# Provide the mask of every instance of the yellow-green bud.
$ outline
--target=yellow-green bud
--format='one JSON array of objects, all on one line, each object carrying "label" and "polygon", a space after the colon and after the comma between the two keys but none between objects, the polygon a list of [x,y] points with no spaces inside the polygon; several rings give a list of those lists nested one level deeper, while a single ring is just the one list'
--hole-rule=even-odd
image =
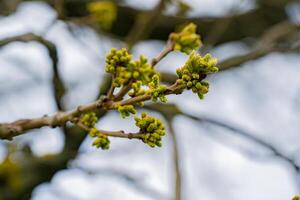
[{"label": "yellow-green bud", "polygon": [[98,120],[98,119],[95,113],[93,112],[89,112],[84,114],[83,114],[80,119],[80,122],[84,125],[90,128],[94,127]]},{"label": "yellow-green bud", "polygon": [[97,129],[95,128],[91,128],[89,132],[89,134],[91,137],[95,137],[97,138],[93,141],[92,145],[96,147],[96,148],[100,148],[104,150],[109,149],[110,143],[109,139],[108,139],[107,135],[106,135],[102,133]]},{"label": "yellow-green bud", "polygon": [[136,126],[140,128],[140,133],[143,134],[143,139],[142,137],[143,142],[149,145],[150,147],[161,146],[161,142],[162,138],[165,134],[165,129],[161,121],[158,119],[151,116],[149,116],[145,113],[142,113],[141,118],[135,117],[136,125]]},{"label": "yellow-green bud", "polygon": [[197,26],[195,24],[191,23],[187,25],[179,32],[177,33],[172,33],[170,36],[171,40],[175,43],[174,48],[174,50],[177,50],[185,53],[188,54],[194,50],[198,50],[202,44],[200,37],[197,33],[196,35]]},{"label": "yellow-green bud", "polygon": [[158,76],[157,74],[152,77],[152,81],[148,84],[149,90],[146,92],[151,95],[151,98],[153,102],[155,102],[159,99],[161,102],[165,103],[167,102],[167,98],[165,94],[166,89],[167,91],[167,86],[163,85],[160,84],[160,80],[159,75]]},{"label": "yellow-green bud", "polygon": [[130,114],[136,114],[136,111],[133,105],[123,105],[125,106],[118,105],[117,108],[120,113],[122,118],[124,118],[130,116]]},{"label": "yellow-green bud", "polygon": [[189,58],[183,67],[177,69],[176,71],[179,78],[177,81],[178,84],[182,84],[185,88],[190,89],[191,89],[193,93],[197,93],[200,99],[203,99],[205,94],[208,92],[209,86],[208,82],[203,81],[203,80],[208,74],[217,72],[218,71],[217,64],[217,60],[214,58],[209,54],[207,54],[203,57],[198,54],[194,51],[190,54]]}]

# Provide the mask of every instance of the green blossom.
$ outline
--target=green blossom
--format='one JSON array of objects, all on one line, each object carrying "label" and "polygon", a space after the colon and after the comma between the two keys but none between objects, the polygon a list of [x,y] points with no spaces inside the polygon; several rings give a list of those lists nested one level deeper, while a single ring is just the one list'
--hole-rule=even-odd
[{"label": "green blossom", "polygon": [[120,50],[116,50],[115,48],[112,48],[108,55],[107,53],[106,60],[106,66],[105,68],[106,72],[112,74],[115,78],[113,84],[116,87],[120,87],[123,85],[127,84],[132,76],[131,72],[128,70],[132,64],[131,62],[132,56],[128,53],[126,49],[124,48]]},{"label": "green blossom", "polygon": [[165,103],[167,102],[167,98],[165,94],[166,89],[167,91],[167,86],[163,85],[160,84],[160,79],[158,74],[157,74],[152,77],[152,81],[148,84],[149,90],[147,91],[151,96],[152,101],[156,102],[158,99],[162,102]]},{"label": "green blossom", "polygon": [[125,106],[118,105],[117,108],[120,113],[122,118],[124,118],[130,116],[130,114],[136,114],[136,111],[133,105],[123,105]]},{"label": "green blossom", "polygon": [[132,97],[143,95],[147,92],[143,89],[142,88],[142,81],[137,81],[133,83],[132,86],[132,90],[127,94]]},{"label": "green blossom", "polygon": [[[147,59],[142,55],[137,61],[132,61],[132,55],[129,54],[125,48],[120,50],[112,49],[106,58],[106,72],[107,72],[113,75],[114,79],[113,83],[115,87],[119,87],[123,86],[127,84],[131,81],[133,83],[137,83],[136,88],[136,92],[138,92],[141,85],[147,85],[151,81],[151,77],[156,74],[155,69],[149,64]],[[134,95],[135,93],[131,94]]]},{"label": "green blossom", "polygon": [[201,39],[200,41],[200,36],[196,33],[197,27],[195,24],[191,23],[187,25],[178,33],[173,33],[170,35],[170,39],[175,43],[174,48],[174,50],[180,51],[186,53],[186,54],[190,54],[193,50],[198,50],[202,44]]},{"label": "green blossom", "polygon": [[208,92],[209,88],[209,83],[202,80],[209,74],[214,73],[218,71],[217,64],[217,60],[214,58],[209,54],[207,54],[203,57],[194,52],[192,52],[189,57],[189,58],[183,67],[177,69],[177,74],[179,78],[176,83],[182,84],[186,89],[192,90],[193,93],[197,93],[200,99],[203,99],[204,95]]},{"label": "green blossom", "polygon": [[142,113],[141,118],[136,117],[135,119],[136,123],[136,126],[140,128],[140,133],[144,134],[143,135],[143,139],[142,137],[143,142],[147,144],[151,147],[155,147],[156,146],[160,147],[162,145],[161,142],[162,138],[165,134],[165,128],[163,124],[160,119],[155,118],[146,114],[147,113]]},{"label": "green blossom", "polygon": [[96,147],[96,148],[100,148],[104,150],[105,150],[109,149],[110,145],[110,142],[107,136],[107,135],[101,133],[98,129],[94,128],[93,128],[89,131],[89,135],[92,137],[96,137],[97,138],[93,141],[92,145]]},{"label": "green blossom", "polygon": [[151,80],[153,75],[157,74],[156,70],[149,64],[147,58],[142,55],[141,55],[139,59],[140,60],[135,61],[133,67],[132,71],[133,75],[133,78],[142,82],[142,85],[147,85]]},{"label": "green blossom", "polygon": [[80,122],[84,125],[90,128],[94,127],[98,120],[98,119],[95,113],[93,112],[90,112],[83,114],[81,118],[80,117]]}]

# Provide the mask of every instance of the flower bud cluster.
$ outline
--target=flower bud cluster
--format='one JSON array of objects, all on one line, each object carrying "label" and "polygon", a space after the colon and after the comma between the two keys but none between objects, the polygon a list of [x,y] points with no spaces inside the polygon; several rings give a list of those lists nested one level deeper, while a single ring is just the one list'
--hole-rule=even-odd
[{"label": "flower bud cluster", "polygon": [[124,106],[118,105],[117,108],[119,112],[120,113],[122,118],[124,118],[130,116],[130,114],[136,114],[136,111],[133,105],[122,105]]},{"label": "flower bud cluster", "polygon": [[113,85],[116,87],[120,87],[125,85],[129,83],[130,81],[134,82],[141,81],[137,84],[143,85],[147,85],[151,80],[151,77],[156,73],[155,69],[149,64],[147,59],[143,56],[139,56],[141,57],[137,60],[132,62],[132,55],[129,54],[125,48],[124,48],[120,50],[112,49],[106,58],[106,72],[110,73],[113,75],[114,79]]},{"label": "flower bud cluster", "polygon": [[197,93],[200,99],[203,99],[204,95],[208,92],[209,88],[209,83],[202,80],[207,77],[206,76],[207,74],[214,73],[218,71],[217,64],[217,60],[210,55],[211,54],[206,54],[206,55],[202,57],[198,54],[194,52],[192,52],[189,57],[189,58],[183,67],[179,68],[178,68],[176,72],[179,77],[180,78],[176,81],[180,84],[184,85],[186,89],[190,89],[194,92],[192,93]]},{"label": "flower bud cluster", "polygon": [[147,113],[142,113],[141,118],[136,117],[135,120],[136,122],[136,126],[140,128],[140,133],[144,134],[143,135],[143,139],[142,137],[143,142],[152,147],[158,146],[159,148],[162,144],[161,143],[162,138],[165,134],[165,128],[163,124],[160,119],[155,118],[146,114]]},{"label": "flower bud cluster", "polygon": [[112,48],[108,55],[107,53],[106,60],[106,66],[105,68],[106,72],[112,74],[115,78],[113,84],[116,87],[120,87],[123,85],[127,84],[132,76],[131,72],[127,69],[131,68],[132,62],[131,64],[132,57],[127,51],[125,48],[118,50],[114,48]]},{"label": "flower bud cluster", "polygon": [[142,88],[143,83],[141,82],[143,81],[137,81],[133,83],[132,86],[132,90],[127,94],[131,97],[133,97],[143,95],[146,93],[145,89]]},{"label": "flower bud cluster", "polygon": [[117,15],[117,9],[115,4],[111,2],[107,1],[103,1],[105,2],[92,2],[87,5],[87,9],[93,18],[99,25],[102,29],[107,30],[109,30],[116,19]]},{"label": "flower bud cluster", "polygon": [[95,137],[96,138],[93,142],[92,145],[96,147],[96,148],[100,148],[104,150],[105,150],[109,149],[110,145],[110,141],[107,136],[107,135],[101,133],[98,129],[94,128],[91,128],[89,132],[89,134],[91,137]]},{"label": "flower bud cluster", "polygon": [[93,112],[89,112],[84,114],[83,114],[81,118],[80,117],[80,122],[87,127],[91,128],[95,126],[98,120],[98,119],[96,115],[97,114]]},{"label": "flower bud cluster", "polygon": [[186,54],[190,54],[193,50],[198,50],[202,44],[201,39],[200,41],[200,36],[196,33],[197,27],[195,24],[191,23],[187,25],[179,32],[177,33],[172,33],[170,36],[171,41],[175,42],[174,43],[174,50],[180,51],[186,53]]},{"label": "flower bud cluster", "polygon": [[160,84],[160,79],[158,74],[157,74],[152,77],[152,81],[148,84],[149,90],[146,92],[151,95],[151,98],[153,102],[157,102],[158,98],[161,102],[165,103],[167,102],[167,98],[165,94],[166,89],[167,91],[167,86]]}]

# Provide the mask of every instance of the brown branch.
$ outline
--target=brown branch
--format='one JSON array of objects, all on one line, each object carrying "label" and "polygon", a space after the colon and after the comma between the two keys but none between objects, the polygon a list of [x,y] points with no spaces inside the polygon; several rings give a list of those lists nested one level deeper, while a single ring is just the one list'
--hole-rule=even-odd
[{"label": "brown branch", "polygon": [[[99,129],[98,129],[101,133],[107,136],[112,137],[124,138],[133,139],[142,139],[144,135],[140,133],[126,133],[122,130],[118,131],[110,131]],[[76,122],[76,125],[85,131],[88,132],[90,131],[90,128],[79,122]]]},{"label": "brown branch", "polygon": [[[151,99],[151,95],[149,94],[144,94],[146,95],[136,96],[138,97],[133,97],[129,99],[119,102],[116,103],[111,106],[114,106],[118,104],[122,105],[132,105],[141,102],[146,101]],[[169,86],[165,92],[164,93],[165,95],[176,94],[180,94],[184,91],[183,90],[182,86],[177,84],[177,82],[176,81],[173,85]]]},{"label": "brown branch", "polygon": [[109,89],[107,95],[108,99],[112,99],[113,97],[114,92],[115,88],[113,83],[115,78],[116,77],[112,77],[111,80],[110,88]]},{"label": "brown branch", "polygon": [[151,63],[153,67],[165,57],[171,52],[174,50],[174,45],[175,45],[173,41],[169,38],[165,47],[163,50],[163,51],[160,52],[157,57],[154,58]]},{"label": "brown branch", "polygon": [[95,110],[102,108],[105,97],[103,97],[98,100],[89,104],[81,106],[79,106],[75,109],[71,111],[65,112],[58,112],[54,114],[51,116],[44,116],[40,118],[26,119],[17,120],[17,121],[10,123],[0,123],[0,139],[7,139],[11,140],[14,137],[22,134],[28,130],[40,128],[46,126],[55,127],[60,126],[64,126],[67,122],[72,120],[72,119],[81,115],[82,113]]},{"label": "brown branch", "polygon": [[[85,112],[101,110],[106,110],[115,109],[119,105],[125,105],[134,104],[152,99],[150,94],[146,94],[139,96],[135,97],[119,102],[114,99],[110,99],[104,96],[96,101],[86,105],[78,106],[77,109],[71,111],[65,112],[60,111],[50,116],[46,115],[40,118],[26,119],[17,120],[17,121],[9,123],[0,123],[0,139],[6,139],[10,140],[14,137],[23,134],[28,130],[40,128],[46,126],[55,127],[59,126],[64,127],[67,122],[71,122]],[[0,41],[0,47],[14,41],[20,41],[24,42],[31,41],[37,41],[41,42],[49,47],[49,51],[51,58],[55,61],[54,68],[55,69],[54,76],[54,83],[61,83],[59,84],[62,88],[63,84],[58,80],[59,74],[57,68],[57,53],[53,50],[55,46],[51,43],[45,40],[41,37],[33,34],[25,34],[25,35],[8,38]],[[175,82],[173,85],[169,86],[165,92],[165,95],[176,94],[182,93],[183,89]],[[122,88],[119,94],[117,94],[117,100],[122,98],[131,88],[131,84]],[[110,87],[108,93],[110,97],[113,95],[113,87]],[[57,103],[62,96],[56,95]],[[125,137],[124,135],[120,135],[118,136]],[[65,128],[64,130],[66,133],[67,131]],[[162,59],[158,59],[159,62]]]},{"label": "brown branch", "polygon": [[122,100],[125,95],[131,90],[132,86],[132,81],[130,81],[127,85],[123,86],[117,94],[115,95],[114,100],[117,101]]},{"label": "brown branch", "polygon": [[[103,96],[98,100],[94,102],[85,105],[79,106],[75,109],[67,112],[58,112],[50,116],[44,116],[40,118],[27,119],[23,119],[10,123],[0,123],[0,139],[6,139],[10,140],[14,137],[23,134],[28,130],[40,128],[46,126],[55,127],[60,126],[64,126],[68,122],[70,122],[85,112],[101,110],[106,110],[115,109],[117,105],[125,105],[134,104],[152,99],[150,95],[146,94],[141,96],[134,97],[120,102],[114,102],[106,98],[108,97]],[[176,83],[167,88],[164,95],[177,94],[182,93],[182,87]]]}]

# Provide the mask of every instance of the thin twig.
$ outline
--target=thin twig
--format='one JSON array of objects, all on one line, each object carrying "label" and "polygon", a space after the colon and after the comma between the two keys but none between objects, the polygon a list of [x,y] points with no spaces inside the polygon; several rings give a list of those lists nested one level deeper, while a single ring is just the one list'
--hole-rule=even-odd
[{"label": "thin twig", "polygon": [[[114,137],[124,138],[133,139],[142,139],[144,135],[140,133],[126,133],[122,130],[118,131],[108,131],[106,130],[98,129],[101,133],[107,136]],[[89,132],[90,130],[91,129],[80,122],[77,122],[76,125],[85,131]]]},{"label": "thin twig", "polygon": [[175,44],[170,38],[167,42],[167,44],[164,49],[165,50],[161,51],[157,57],[153,59],[151,63],[153,67],[165,57],[171,52],[174,50],[174,44]]},{"label": "thin twig", "polygon": [[14,137],[22,134],[29,130],[39,128],[46,126],[55,127],[60,126],[64,126],[67,122],[72,120],[75,117],[79,117],[82,113],[95,110],[102,108],[104,103],[105,97],[103,96],[98,100],[89,104],[81,106],[79,106],[75,109],[71,111],[65,112],[58,112],[52,115],[53,116],[48,116],[46,115],[40,118],[26,119],[17,120],[17,121],[10,123],[0,123],[0,139],[6,139],[10,140]]},{"label": "thin twig", "polygon": [[115,77],[112,77],[111,84],[111,85],[108,92],[107,97],[108,99],[112,99],[113,97],[114,92],[115,88],[113,82],[114,84]]},{"label": "thin twig", "polygon": [[129,82],[129,83],[123,86],[119,92],[115,95],[114,100],[114,101],[118,101],[122,100],[125,95],[131,90],[132,86],[132,81]]}]

